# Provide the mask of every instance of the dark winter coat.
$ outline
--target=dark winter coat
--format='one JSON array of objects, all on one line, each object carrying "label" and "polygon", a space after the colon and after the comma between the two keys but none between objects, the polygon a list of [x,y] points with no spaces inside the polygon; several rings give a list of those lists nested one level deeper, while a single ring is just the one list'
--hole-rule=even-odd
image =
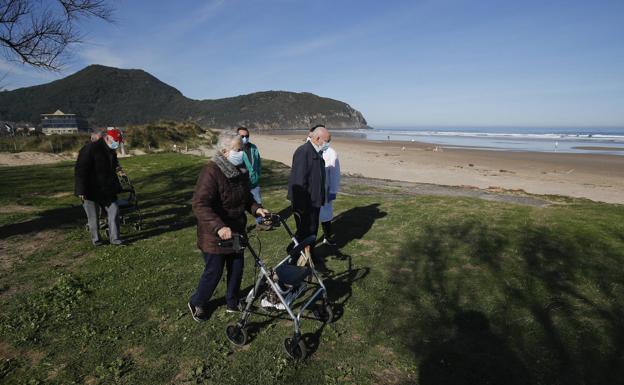
[{"label": "dark winter coat", "polygon": [[297,148],[293,156],[291,171],[288,186],[288,198],[296,211],[301,212],[305,211],[310,207],[321,207],[325,202],[325,164],[322,156],[314,147],[309,140],[306,143]]},{"label": "dark winter coat", "polygon": [[84,195],[86,200],[90,200],[102,204],[107,205],[117,200],[117,194],[121,192],[122,188],[116,174],[119,165],[116,152],[108,147],[103,138],[81,147],[75,166],[75,196]]},{"label": "dark winter coat", "polygon": [[244,167],[240,168],[234,166],[219,153],[202,170],[197,181],[192,201],[192,207],[197,220],[197,245],[201,251],[216,254],[228,254],[234,251],[230,249],[217,246],[220,239],[217,233],[222,227],[230,227],[233,233],[245,234],[245,228],[247,220],[245,210],[253,214],[261,207],[254,199],[250,191],[249,175]]}]

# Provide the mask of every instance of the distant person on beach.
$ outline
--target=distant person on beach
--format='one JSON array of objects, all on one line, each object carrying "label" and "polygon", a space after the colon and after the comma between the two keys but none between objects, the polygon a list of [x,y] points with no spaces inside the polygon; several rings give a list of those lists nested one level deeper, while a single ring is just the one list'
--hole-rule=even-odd
[{"label": "distant person on beach", "polygon": [[333,211],[333,201],[336,199],[340,183],[340,164],[337,153],[333,147],[328,147],[322,154],[325,165],[326,177],[325,179],[326,193],[327,200],[320,210],[320,220],[323,233],[323,243],[327,244],[331,246],[335,246],[334,234],[332,229]]},{"label": "distant person on beach", "polygon": [[326,203],[326,191],[325,186],[326,172],[322,152],[328,149],[331,137],[329,131],[322,125],[313,127],[309,141],[298,147],[293,156],[291,171],[288,187],[288,198],[292,204],[297,230],[295,236],[300,242],[311,235],[316,236],[318,231],[320,208]]},{"label": "distant person on beach", "polygon": [[261,158],[257,146],[250,142],[250,137],[249,130],[245,127],[239,127],[237,131],[241,139],[243,146],[243,160],[249,174],[251,192],[253,195],[256,202],[261,203],[261,196],[260,192],[259,181],[261,174]]},{"label": "distant person on beach", "polygon": [[117,204],[117,195],[122,189],[116,173],[124,174],[123,170],[119,164],[117,157],[116,150],[122,140],[121,132],[117,129],[108,131],[97,140],[83,146],[79,153],[75,166],[75,195],[80,198],[88,220],[88,225],[93,245],[98,246],[103,245],[99,233],[98,208],[103,207],[108,215],[108,228],[110,244],[119,246],[124,244],[120,237],[119,214],[119,208]]},{"label": "distant person on beach", "polygon": [[243,253],[235,251],[230,247],[219,246],[219,241],[231,239],[234,233],[245,234],[247,217],[245,211],[258,216],[265,216],[269,213],[254,198],[250,191],[250,183],[248,171],[244,165],[241,137],[235,132],[225,132],[220,135],[217,145],[217,151],[212,160],[202,170],[197,181],[192,199],[192,207],[197,220],[197,246],[202,251],[205,265],[196,290],[187,303],[194,321],[204,321],[209,318],[208,303],[223,275],[224,265],[227,269],[226,312],[240,311],[239,293],[243,272],[244,259]]}]

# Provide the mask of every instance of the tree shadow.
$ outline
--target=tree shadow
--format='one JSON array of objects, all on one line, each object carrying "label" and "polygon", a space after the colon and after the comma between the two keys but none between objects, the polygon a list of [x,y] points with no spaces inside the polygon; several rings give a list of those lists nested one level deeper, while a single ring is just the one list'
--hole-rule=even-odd
[{"label": "tree shadow", "polygon": [[399,256],[390,262],[390,290],[392,296],[384,314],[373,321],[374,329],[387,325],[388,318],[395,320],[389,333],[399,335],[420,365],[421,383],[426,384],[520,383],[577,384],[617,384],[624,374],[624,299],[622,295],[624,254],[620,245],[600,236],[600,228],[594,232],[567,224],[551,225],[529,222],[513,226],[492,225],[484,218],[468,217],[451,223],[436,221],[422,227],[410,240],[406,240]]},{"label": "tree shadow", "polygon": [[455,332],[451,338],[437,345],[432,346],[428,355],[422,360],[419,370],[419,384],[424,385],[439,385],[443,384],[472,385],[492,384],[521,385],[529,384],[524,366],[515,354],[507,345],[505,341],[494,334],[491,329],[488,319],[483,313],[476,311],[462,311],[457,313],[454,320]]},{"label": "tree shadow", "polygon": [[0,227],[0,239],[2,239],[17,235],[21,235],[34,233],[49,230],[53,230],[64,229],[76,226],[81,218],[85,217],[84,211],[81,206],[70,206],[47,210],[37,213],[35,218],[20,222],[8,224]]}]

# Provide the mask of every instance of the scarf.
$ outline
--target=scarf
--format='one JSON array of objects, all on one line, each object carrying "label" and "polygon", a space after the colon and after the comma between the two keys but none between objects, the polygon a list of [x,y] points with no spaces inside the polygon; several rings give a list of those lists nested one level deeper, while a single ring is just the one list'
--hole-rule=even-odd
[{"label": "scarf", "polygon": [[212,160],[216,164],[226,177],[228,179],[234,178],[240,175],[246,171],[246,169],[242,169],[242,170],[235,166],[224,157],[221,152],[216,152]]}]

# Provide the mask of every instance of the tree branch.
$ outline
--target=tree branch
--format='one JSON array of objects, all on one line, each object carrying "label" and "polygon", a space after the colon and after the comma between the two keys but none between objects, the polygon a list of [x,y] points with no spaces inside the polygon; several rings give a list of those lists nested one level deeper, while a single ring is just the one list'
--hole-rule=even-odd
[{"label": "tree branch", "polygon": [[65,51],[69,45],[81,42],[82,38],[76,27],[79,20],[93,17],[107,21],[112,23],[112,10],[108,6],[106,0],[56,0],[52,3],[47,2],[45,7],[42,2],[35,0],[0,0],[0,47],[8,59],[17,58],[22,62],[33,66],[50,70],[59,70],[63,62],[62,58]]}]

